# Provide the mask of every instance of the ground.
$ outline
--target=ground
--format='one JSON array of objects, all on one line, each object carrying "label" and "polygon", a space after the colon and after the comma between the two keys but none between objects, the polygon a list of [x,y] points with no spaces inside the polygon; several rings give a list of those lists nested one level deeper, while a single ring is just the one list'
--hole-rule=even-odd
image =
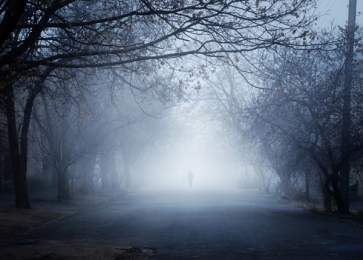
[{"label": "ground", "polygon": [[293,260],[316,259],[363,260],[363,224],[361,220],[345,219],[312,213],[302,209],[297,205],[278,200],[273,196],[261,193],[256,190],[202,190],[185,188],[180,190],[138,190],[126,192],[115,197],[102,194],[95,196],[76,196],[73,201],[60,204],[51,200],[32,199],[33,210],[17,210],[13,208],[14,203],[0,193],[0,259],[132,259],[136,260],[147,259],[169,260],[202,259],[234,260],[247,259],[289,259]]},{"label": "ground", "polygon": [[[74,241],[51,240],[47,239],[35,240],[23,238],[27,233],[34,229],[77,213],[76,211],[58,211],[43,209],[33,209],[29,210],[21,209],[17,209],[11,206],[2,206],[0,210],[0,259],[83,259],[87,260],[100,259],[110,259],[125,260],[129,259],[138,260],[146,259],[150,255],[147,251],[137,248],[129,246],[121,246],[117,247],[113,246],[100,245],[92,243],[87,243],[80,240]],[[113,196],[105,195],[94,195],[86,196],[76,195],[73,201],[63,203],[65,204],[78,205],[94,205],[101,204],[111,200]],[[47,201],[50,205],[56,201]]]}]

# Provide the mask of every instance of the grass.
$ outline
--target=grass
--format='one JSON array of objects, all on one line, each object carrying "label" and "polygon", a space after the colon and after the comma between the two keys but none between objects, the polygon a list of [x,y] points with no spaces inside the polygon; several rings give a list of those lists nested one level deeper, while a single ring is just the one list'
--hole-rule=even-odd
[{"label": "grass", "polygon": [[12,207],[0,207],[0,241],[4,241],[12,237],[17,237],[21,235],[25,232],[35,228],[44,224],[48,222],[71,214],[72,213],[66,212],[61,212],[42,209],[31,209],[31,210],[11,208]]},{"label": "grass", "polygon": [[120,191],[112,191],[114,190],[107,191],[103,191],[97,190],[90,194],[86,195],[81,193],[74,193],[71,200],[63,200],[59,203],[55,195],[51,198],[44,196],[46,198],[40,198],[34,200],[37,201],[48,203],[64,205],[75,205],[80,206],[85,205],[86,206],[98,205],[109,202],[115,199],[119,196],[120,196]]},{"label": "grass", "polygon": [[[357,210],[355,209],[350,211],[350,214],[346,215],[340,214],[338,213],[336,205],[332,202],[332,212],[327,212],[325,211],[323,203],[320,202],[316,199],[312,199],[308,201],[292,201],[292,205],[293,204],[306,210],[320,215],[343,219],[354,221],[363,221],[363,211],[361,210]],[[361,224],[355,223],[358,225],[362,228],[363,228],[363,223]]]}]

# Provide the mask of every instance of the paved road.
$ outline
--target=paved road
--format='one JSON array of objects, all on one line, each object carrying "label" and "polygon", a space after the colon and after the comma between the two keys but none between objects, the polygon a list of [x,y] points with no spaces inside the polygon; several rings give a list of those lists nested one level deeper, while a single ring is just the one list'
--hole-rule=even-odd
[{"label": "paved road", "polygon": [[140,192],[125,195],[118,200],[106,205],[80,208],[78,213],[57,222],[52,223],[43,228],[37,229],[28,234],[28,238],[57,239],[79,239],[93,242],[97,240],[99,244],[124,245],[155,249],[154,257],[159,260],[198,259],[310,259],[363,259],[363,228],[349,221],[315,215],[293,206],[277,200],[271,196],[260,194],[255,191],[214,192],[210,191],[184,190],[180,191],[158,191]]}]

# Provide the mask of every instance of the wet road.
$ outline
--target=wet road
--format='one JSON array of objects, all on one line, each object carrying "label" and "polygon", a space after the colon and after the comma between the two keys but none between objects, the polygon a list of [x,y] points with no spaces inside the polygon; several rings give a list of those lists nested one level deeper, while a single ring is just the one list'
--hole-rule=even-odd
[{"label": "wet road", "polygon": [[102,206],[84,207],[79,208],[79,212],[71,216],[30,232],[27,237],[42,239],[78,240],[94,242],[101,244],[147,248],[155,249],[154,259],[166,259],[170,260],[185,259],[340,259],[363,259],[363,229],[349,221],[315,215],[296,207],[277,200],[271,196],[252,191],[244,191],[238,190],[231,192],[223,191],[182,190],[178,191],[145,191],[132,194],[126,194],[118,200]]}]

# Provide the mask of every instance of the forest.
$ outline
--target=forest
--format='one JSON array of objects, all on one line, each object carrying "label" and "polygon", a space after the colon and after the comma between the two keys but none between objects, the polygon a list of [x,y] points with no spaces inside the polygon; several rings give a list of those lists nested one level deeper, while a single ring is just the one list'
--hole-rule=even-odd
[{"label": "forest", "polygon": [[13,187],[16,208],[30,209],[29,191],[39,189],[52,189],[57,202],[71,200],[75,193],[92,194],[96,189],[111,190],[143,188],[143,183],[156,178],[158,169],[153,166],[180,144],[188,144],[205,133],[191,134],[185,133],[192,121],[204,125],[215,139],[207,145],[223,150],[228,148],[234,160],[246,170],[231,189],[254,187],[295,200],[311,201],[322,204],[325,211],[349,215],[351,200],[362,198],[363,188],[362,158],[363,148],[363,73],[363,31],[354,22],[345,26],[318,27],[320,16],[316,9],[318,1],[310,0],[244,0],[12,0],[2,0],[0,4],[0,188]]}]

